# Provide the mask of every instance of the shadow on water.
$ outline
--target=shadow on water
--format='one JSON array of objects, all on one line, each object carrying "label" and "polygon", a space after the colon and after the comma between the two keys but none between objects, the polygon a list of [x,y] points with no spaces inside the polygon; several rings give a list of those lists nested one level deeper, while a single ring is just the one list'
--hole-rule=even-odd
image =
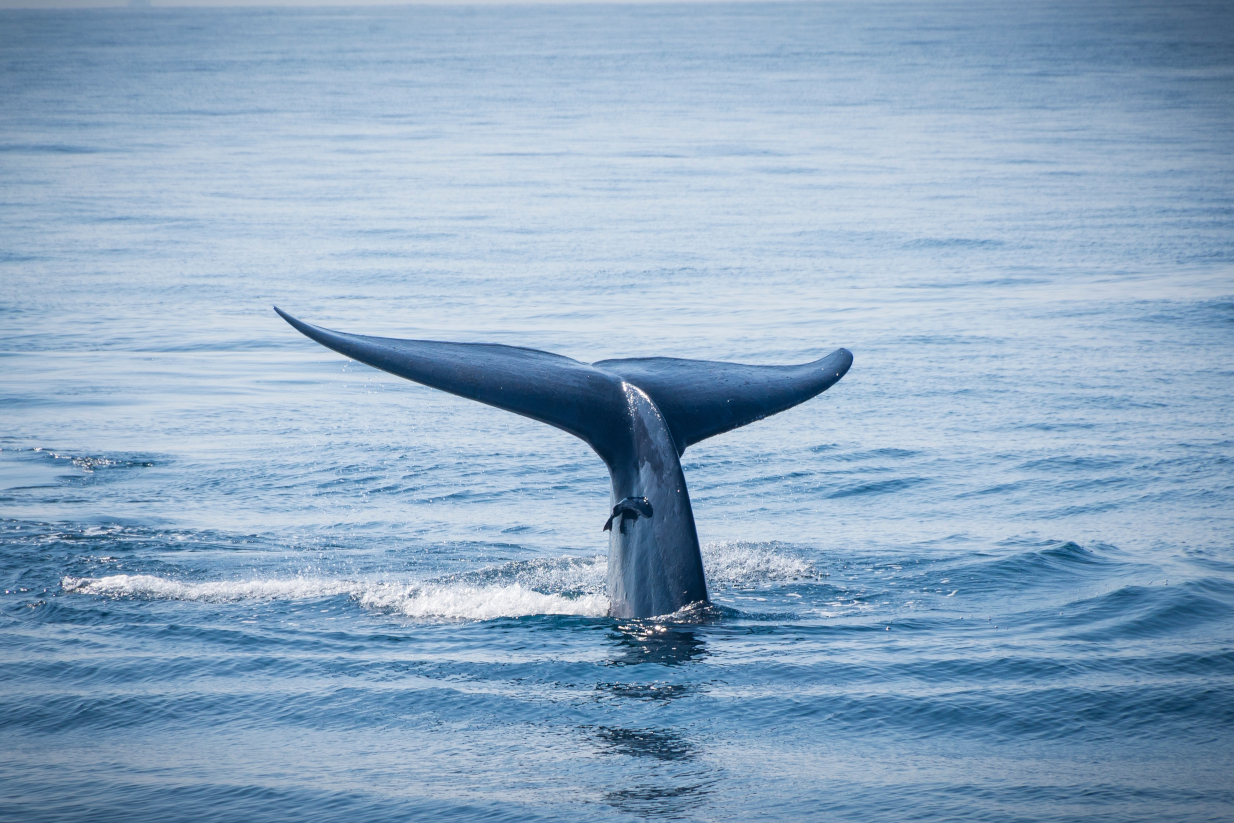
[{"label": "shadow on water", "polygon": [[597,690],[605,691],[618,698],[654,700],[667,702],[686,696],[696,691],[696,687],[689,684],[658,683],[647,684],[627,683],[604,683],[596,685]]},{"label": "shadow on water", "polygon": [[[614,654],[607,665],[622,667],[649,664],[674,667],[704,658],[708,653],[704,640],[692,629],[675,628],[657,624],[622,625],[608,637],[615,642]],[[694,684],[657,681],[649,683],[599,683],[596,688],[618,698],[641,700],[670,701],[689,695],[697,689]]]},{"label": "shadow on water", "polygon": [[697,754],[696,746],[675,731],[610,727],[595,727],[589,736],[604,754],[630,758],[646,771],[632,779],[628,786],[605,793],[604,800],[617,809],[643,817],[676,818],[696,809],[700,801],[708,795],[717,777],[710,770],[693,763]]},{"label": "shadow on water", "polygon": [[687,761],[693,759],[695,754],[693,745],[676,732],[669,730],[628,729],[617,727],[597,727],[592,737],[605,754],[617,754],[641,758],[649,758],[660,761]]},{"label": "shadow on water", "polygon": [[[621,767],[620,787],[604,793],[605,802],[623,812],[641,817],[674,819],[690,814],[709,793],[717,778],[712,767],[697,763],[700,753],[696,745],[676,730],[596,726],[587,730],[588,737],[603,754],[617,756],[628,765]],[[703,638],[696,629],[655,623],[636,622],[622,625],[608,636],[615,643],[610,666],[631,666],[647,664],[676,667],[705,658],[709,653]],[[596,688],[620,699],[672,702],[695,693],[698,686],[688,683],[601,683]]]},{"label": "shadow on water", "polygon": [[695,808],[699,801],[709,794],[714,779],[706,778],[700,770],[690,774],[691,781],[678,785],[656,785],[648,783],[639,783],[629,788],[606,793],[605,800],[619,810],[645,817],[665,818],[672,819],[685,815]]},{"label": "shadow on water", "polygon": [[616,666],[628,666],[646,664],[656,664],[666,666],[676,666],[698,660],[708,655],[705,643],[694,629],[678,628],[657,624],[632,624],[621,626],[609,637],[617,642],[610,664]]}]

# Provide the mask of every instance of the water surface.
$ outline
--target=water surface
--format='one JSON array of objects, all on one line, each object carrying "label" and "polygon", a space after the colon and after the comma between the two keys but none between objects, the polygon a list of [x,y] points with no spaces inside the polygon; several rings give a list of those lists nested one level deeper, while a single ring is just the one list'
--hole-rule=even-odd
[{"label": "water surface", "polygon": [[[1080,821],[1220,820],[1234,815],[1234,423],[1234,18],[1223,4],[831,4],[0,13],[0,577],[0,795],[5,819],[40,820],[903,820]],[[309,343],[272,314],[273,302],[314,323],[366,333],[534,346],[588,361],[645,354],[789,364],[850,347],[854,369],[818,400],[690,448],[684,457],[715,609],[651,622],[605,618],[607,479],[602,462],[568,434],[380,374]]]}]

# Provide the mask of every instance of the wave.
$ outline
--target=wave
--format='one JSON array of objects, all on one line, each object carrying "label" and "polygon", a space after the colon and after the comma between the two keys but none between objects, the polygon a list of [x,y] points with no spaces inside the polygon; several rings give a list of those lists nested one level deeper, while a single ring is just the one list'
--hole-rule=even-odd
[{"label": "wave", "polygon": [[609,604],[607,595],[585,594],[573,597],[563,594],[538,592],[516,583],[510,585],[476,588],[465,586],[412,586],[390,589],[379,588],[365,592],[356,599],[365,607],[415,618],[438,618],[472,620],[485,620],[536,615],[573,615],[589,617],[601,617],[607,615]]},{"label": "wave", "polygon": [[411,617],[479,620],[536,615],[602,616],[607,613],[608,599],[601,595],[535,591],[518,582],[502,585],[473,586],[455,583],[406,584],[382,582],[365,582],[323,578],[303,578],[231,581],[187,582],[151,575],[114,575],[98,578],[62,578],[61,585],[65,592],[109,597],[222,603],[247,601],[306,600],[346,595],[368,609]]},{"label": "wave", "polygon": [[357,584],[338,580],[300,578],[238,581],[186,582],[145,574],[121,574],[95,578],[62,577],[61,584],[64,592],[116,597],[128,597],[145,599],[214,602],[235,602],[247,600],[272,600],[305,599],[334,596],[342,594],[355,595]]},{"label": "wave", "polygon": [[702,548],[702,556],[708,584],[713,586],[732,585],[744,585],[791,580],[806,577],[817,577],[818,572],[812,564],[788,551],[781,543],[758,543],[743,541],[726,541],[706,544]]},{"label": "wave", "polygon": [[[607,561],[603,555],[588,557],[565,557],[512,562],[462,574],[450,575],[421,582],[366,581],[324,577],[300,577],[221,581],[189,581],[148,574],[121,574],[96,577],[62,577],[61,584],[64,593],[124,598],[222,603],[247,601],[302,600],[344,596],[373,611],[421,619],[485,620],[540,615],[606,616],[609,602],[605,592]],[[707,577],[712,586],[747,585],[817,576],[811,564],[790,554],[777,544],[734,542],[711,543],[702,548]]]}]

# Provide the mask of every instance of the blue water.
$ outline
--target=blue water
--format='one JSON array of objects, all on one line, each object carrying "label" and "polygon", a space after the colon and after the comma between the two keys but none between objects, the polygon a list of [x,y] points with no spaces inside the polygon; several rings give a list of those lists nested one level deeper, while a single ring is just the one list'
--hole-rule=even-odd
[{"label": "blue water", "polygon": [[[1224,3],[828,3],[823,4],[0,12],[0,820],[462,820],[1194,821],[1234,819],[1234,11]],[[316,347],[272,314],[273,302],[312,322],[363,333],[534,346],[588,361],[645,354],[793,364],[848,346],[856,365],[836,387],[797,409],[691,447],[684,459],[716,610],[662,621],[605,618],[607,473],[586,445],[554,429],[398,380]]]}]

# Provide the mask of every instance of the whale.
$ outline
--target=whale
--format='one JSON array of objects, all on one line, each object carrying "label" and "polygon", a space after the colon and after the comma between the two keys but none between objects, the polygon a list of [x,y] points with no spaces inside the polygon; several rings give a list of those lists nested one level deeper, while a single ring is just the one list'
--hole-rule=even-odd
[{"label": "whale", "polygon": [[276,313],[304,336],[349,358],[403,378],[548,424],[584,440],[606,464],[611,479],[610,515],[602,530],[609,532],[607,584],[610,617],[630,619],[670,615],[709,600],[698,535],[680,459],[688,446],[794,407],[824,392],[847,374],[854,356],[842,347],[817,360],[799,365],[758,365],[661,357],[610,359],[589,364],[556,354],[517,346],[389,338],[339,332],[302,322],[275,306]]}]

